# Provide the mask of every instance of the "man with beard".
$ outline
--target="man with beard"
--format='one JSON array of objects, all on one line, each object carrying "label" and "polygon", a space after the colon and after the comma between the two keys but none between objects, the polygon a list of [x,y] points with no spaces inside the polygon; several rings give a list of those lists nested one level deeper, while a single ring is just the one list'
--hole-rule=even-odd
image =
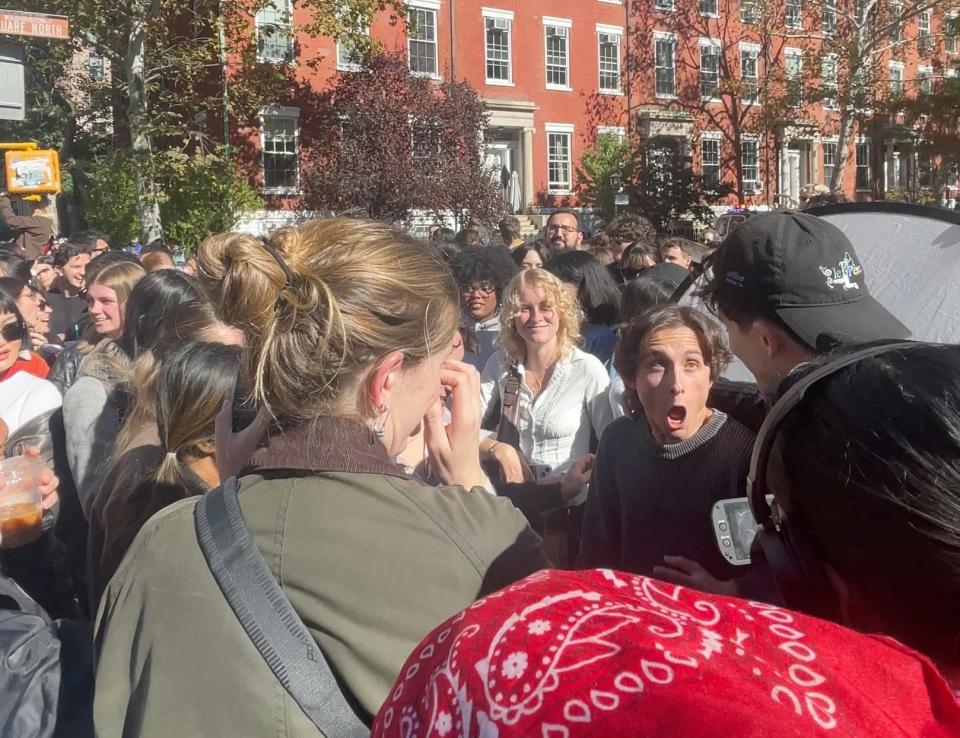
[{"label": "man with beard", "polygon": [[568,209],[561,209],[552,213],[548,219],[545,231],[545,240],[549,253],[554,256],[567,251],[580,250],[583,242],[583,233],[580,228],[579,217],[575,211]]}]

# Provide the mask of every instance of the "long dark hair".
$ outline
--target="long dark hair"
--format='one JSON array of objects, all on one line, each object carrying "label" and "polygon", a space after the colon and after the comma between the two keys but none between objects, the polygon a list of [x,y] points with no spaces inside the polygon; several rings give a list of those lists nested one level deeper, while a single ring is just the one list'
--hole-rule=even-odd
[{"label": "long dark hair", "polygon": [[169,314],[186,303],[205,299],[197,283],[187,275],[174,270],[163,270],[146,275],[140,280],[131,292],[126,306],[124,331],[116,344],[132,359],[154,346],[165,328]]},{"label": "long dark hair", "polygon": [[615,281],[604,266],[591,255],[582,251],[567,251],[553,258],[545,265],[545,269],[558,277],[561,281],[578,286],[580,306],[587,317],[587,323],[610,325],[619,323],[620,301],[620,292]]},{"label": "long dark hair", "polygon": [[[819,558],[831,566],[868,604],[884,632],[937,659],[955,664],[960,662],[960,368],[960,346],[927,345],[897,350],[862,360],[811,386],[803,402],[784,420],[777,442],[779,452],[771,456],[771,480],[782,480],[778,494],[789,511],[791,523]],[[784,388],[803,371],[797,371],[784,381]],[[864,624],[876,630],[877,622]]]},{"label": "long dark hair", "polygon": [[18,352],[23,350],[29,343],[29,330],[15,301],[6,291],[0,289],[0,314],[11,314],[15,316],[16,321],[20,328],[21,332],[21,344]]}]

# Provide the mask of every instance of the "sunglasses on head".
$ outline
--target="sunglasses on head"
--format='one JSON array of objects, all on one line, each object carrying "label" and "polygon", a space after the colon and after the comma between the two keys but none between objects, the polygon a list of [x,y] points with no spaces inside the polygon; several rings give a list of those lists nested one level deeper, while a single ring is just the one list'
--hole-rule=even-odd
[{"label": "sunglasses on head", "polygon": [[17,321],[6,325],[0,328],[0,336],[6,342],[22,339],[23,333],[21,326]]}]

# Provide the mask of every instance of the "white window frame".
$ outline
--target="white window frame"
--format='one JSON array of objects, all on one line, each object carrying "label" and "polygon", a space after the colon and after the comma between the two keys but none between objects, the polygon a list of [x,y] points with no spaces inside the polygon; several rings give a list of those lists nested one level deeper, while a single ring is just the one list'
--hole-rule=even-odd
[{"label": "white window frame", "polygon": [[[804,56],[803,49],[792,47],[788,47],[784,49],[784,69],[786,82],[788,86],[787,95],[787,106],[794,109],[799,109],[804,107],[803,85],[803,68]],[[789,101],[789,86],[791,82],[791,78],[789,68],[791,59],[798,59],[798,64],[797,69],[799,81],[798,88],[798,97],[795,105]]]},{"label": "white window frame", "polygon": [[415,39],[410,35],[408,25],[407,42],[408,67],[412,60],[411,47],[412,42],[425,43],[432,43],[433,49],[434,72],[410,70],[411,74],[436,80],[440,80],[439,53],[439,20],[440,0],[407,0],[406,4],[409,24],[409,15],[418,10],[433,13],[434,21],[433,27],[434,31],[434,37],[432,41],[428,41],[420,39]]},{"label": "white window frame", "polygon": [[621,126],[598,125],[595,130],[595,134],[597,138],[604,135],[610,135],[616,137],[621,144],[626,139],[626,129]]},{"label": "white window frame", "polygon": [[[547,154],[547,192],[551,195],[570,195],[573,191],[573,147],[575,127],[573,124],[551,123],[545,123],[544,128],[546,136]],[[551,182],[550,177],[551,154],[550,147],[550,141],[551,135],[561,135],[567,137],[567,159],[566,163],[567,179],[566,183]],[[561,187],[556,187],[557,184],[565,184]]]},{"label": "white window frame", "polygon": [[[295,35],[293,29],[293,0],[271,0],[268,5],[260,9],[255,15],[254,21],[256,30],[257,56],[257,62],[281,65],[293,64],[296,52]],[[264,25],[287,31],[286,35],[289,40],[289,58],[285,56],[280,58],[263,54],[260,47],[261,29]],[[288,19],[286,23],[266,23],[263,16],[269,11],[275,12],[278,16],[286,12]]]},{"label": "white window frame", "polygon": [[[872,144],[870,139],[862,136],[858,136],[855,143],[854,152],[855,188],[855,192],[871,192],[870,184],[871,170],[871,148]],[[859,169],[866,169],[866,187],[861,187],[857,185]],[[866,164],[861,167],[858,157],[858,150],[860,146],[866,146]]]},{"label": "white window frame", "polygon": [[654,11],[674,13],[676,9],[676,0],[652,0],[652,6]]},{"label": "white window frame", "polygon": [[739,11],[741,23],[749,25],[755,25],[759,22],[762,15],[758,0],[740,0],[739,7]]},{"label": "white window frame", "polygon": [[[903,62],[891,60],[888,63],[888,91],[903,96],[905,93],[905,87],[904,72],[905,66]],[[899,77],[896,81],[898,89],[896,92],[894,89],[894,79],[893,74],[894,70],[899,71]]]},{"label": "white window frame", "polygon": [[831,171],[831,177],[827,177],[827,146],[834,146],[834,158],[833,169],[836,168],[839,158],[839,146],[840,144],[838,136],[829,136],[821,138],[821,151],[823,163],[823,184],[828,186],[833,173]]},{"label": "white window frame", "polygon": [[[759,83],[761,76],[761,58],[762,47],[758,44],[747,42],[739,42],[739,49],[741,91],[745,82],[752,80],[756,86],[756,90],[752,99],[745,98],[741,93],[741,101],[752,106],[759,106]],[[756,74],[755,77],[746,77],[744,74],[744,66],[743,62],[745,53],[755,55]]]},{"label": "white window frame", "polygon": [[[656,99],[677,99],[677,34],[671,32],[657,31],[653,31],[654,73],[654,91]],[[660,93],[657,89],[657,41],[670,41],[673,49],[673,56],[671,68],[673,73],[673,92],[669,94],[667,93]]]},{"label": "white window frame", "polygon": [[[299,119],[301,109],[294,107],[264,106],[259,110],[260,130],[260,151],[261,193],[271,195],[296,195],[300,194],[301,177],[300,162]],[[289,120],[294,120],[294,143],[296,163],[296,183],[294,187],[266,186],[266,123],[266,119]]]},{"label": "white window frame", "polygon": [[[837,97],[839,90],[839,75],[838,68],[839,58],[837,54],[833,53],[823,55],[821,62],[821,77],[823,90],[822,105],[824,109],[834,111],[839,109],[839,103]],[[827,63],[832,63],[833,67],[833,76],[832,81],[829,81],[825,72]],[[832,88],[835,96],[829,97],[826,95],[828,88]]]},{"label": "white window frame", "polygon": [[[723,46],[722,42],[716,39],[700,37],[698,42],[699,54],[699,81],[701,101],[710,102],[721,102],[720,91],[723,50]],[[704,95],[703,90],[703,68],[704,48],[716,49],[716,95]]]},{"label": "white window frame", "polygon": [[[929,95],[933,93],[934,73],[933,67],[930,65],[918,65],[917,70],[917,89],[923,94]],[[925,90],[923,89],[926,83],[929,89]]]},{"label": "white window frame", "polygon": [[[803,0],[785,0],[785,14],[784,19],[785,27],[790,30],[800,30],[803,26]],[[792,9],[796,9],[796,16],[793,17]]]},{"label": "white window frame", "polygon": [[701,175],[706,180],[705,172],[704,153],[704,141],[717,141],[717,160],[716,164],[717,172],[717,176],[716,185],[722,184],[723,179],[722,165],[723,167],[722,152],[723,134],[719,131],[701,131],[700,138],[700,157]]},{"label": "white window frame", "polygon": [[[572,20],[545,16],[542,18],[543,32],[545,71],[546,90],[572,91],[571,82]],[[566,29],[565,60],[565,74],[566,80],[565,84],[553,83],[549,82],[548,69],[549,65],[548,60],[549,56],[547,38],[547,31],[551,29]]]},{"label": "white window frame", "polygon": [[[600,24],[596,24],[598,65],[598,89],[601,94],[622,96],[624,94],[623,89],[623,80],[622,45],[624,32],[622,27]],[[618,85],[615,89],[603,86],[603,61],[601,53],[601,35],[615,36],[617,40],[616,44],[617,48],[617,71]]]},{"label": "white window frame", "polygon": [[[336,43],[337,47],[337,70],[339,71],[352,72],[359,71],[363,65],[357,62],[341,62],[341,56],[343,51],[346,47],[343,40],[338,39]],[[369,36],[370,32],[369,26],[365,29],[361,29],[357,32]]]},{"label": "white window frame", "polygon": [[[832,37],[836,32],[837,22],[837,0],[823,0],[821,16],[821,29],[824,36]],[[828,17],[830,20],[828,23]]]},{"label": "white window frame", "polygon": [[744,190],[754,193],[762,192],[761,169],[761,143],[759,135],[753,134],[741,134],[741,170],[745,173],[746,167],[744,163],[746,144],[751,143],[756,145],[756,179],[748,179],[744,175],[743,184]]},{"label": "white window frame", "polygon": [[[698,0],[698,12],[700,17],[711,18],[719,18],[720,14],[719,10],[720,0]],[[704,1],[712,3],[715,9],[711,12],[704,12],[703,5]]]},{"label": "white window frame", "polygon": [[[513,74],[513,61],[512,46],[514,38],[513,30],[514,12],[510,11],[483,7],[481,13],[483,22],[484,44],[484,60],[485,84],[493,86],[504,86],[511,87],[515,86]],[[508,21],[509,25],[507,32],[508,36],[507,55],[508,80],[504,80],[488,77],[488,66],[490,62],[489,50],[487,42],[487,32],[486,25],[488,20]]]},{"label": "white window frame", "polygon": [[958,11],[948,11],[945,15],[943,32],[944,40],[944,53],[954,55],[958,53],[957,33],[950,33],[947,26],[957,19]]},{"label": "white window frame", "polygon": [[[919,14],[917,18],[918,26],[918,34],[917,43],[919,52],[924,53],[931,50],[933,45],[932,26],[933,9],[927,9]],[[924,46],[928,47],[925,50]]]}]

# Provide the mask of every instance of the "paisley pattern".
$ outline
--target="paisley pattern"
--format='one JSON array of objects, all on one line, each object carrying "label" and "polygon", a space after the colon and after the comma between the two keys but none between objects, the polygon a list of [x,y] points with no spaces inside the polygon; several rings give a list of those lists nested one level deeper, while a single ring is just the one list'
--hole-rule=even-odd
[{"label": "paisley pattern", "polygon": [[[887,720],[882,694],[862,691],[871,674],[871,663],[898,662],[904,679],[883,681],[891,699],[902,700],[914,692],[913,705],[930,704],[924,679],[940,680],[948,705],[938,716],[950,724],[949,732],[939,732],[932,714],[915,715],[916,728],[935,736],[960,735],[960,710],[946,686],[927,661],[903,649],[772,605],[711,596],[644,577],[603,570],[584,572],[540,572],[471,606],[432,633],[410,659],[376,721],[373,735],[400,738],[532,736],[559,738],[588,735],[729,735],[726,725],[744,735],[916,735],[921,733],[863,730]],[[842,673],[853,662],[863,674]],[[751,716],[765,731],[749,730]]]}]

